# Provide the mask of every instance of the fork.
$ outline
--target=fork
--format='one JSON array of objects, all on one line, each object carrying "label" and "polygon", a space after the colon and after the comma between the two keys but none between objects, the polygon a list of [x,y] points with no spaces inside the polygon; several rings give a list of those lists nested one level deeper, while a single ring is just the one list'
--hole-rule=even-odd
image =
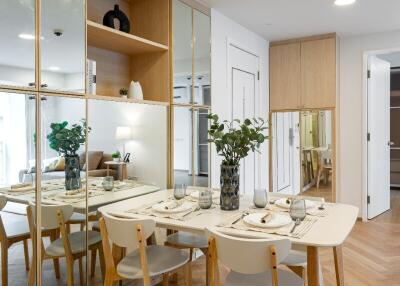
[{"label": "fork", "polygon": [[300,219],[296,219],[295,223],[290,232],[291,233],[293,233],[296,227],[300,225],[301,224],[301,220]]},{"label": "fork", "polygon": [[249,212],[244,212],[239,218],[234,221],[231,225],[233,225],[240,221],[241,220],[246,216],[250,214]]}]

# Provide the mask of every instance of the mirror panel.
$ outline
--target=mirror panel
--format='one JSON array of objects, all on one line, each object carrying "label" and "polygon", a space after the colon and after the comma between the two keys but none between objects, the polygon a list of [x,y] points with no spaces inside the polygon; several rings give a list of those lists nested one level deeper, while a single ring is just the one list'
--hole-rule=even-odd
[{"label": "mirror panel", "polygon": [[333,152],[334,148],[333,137],[333,124],[332,111],[328,110],[315,111],[278,112],[271,114],[271,140],[272,144],[271,151],[271,160],[272,191],[290,195],[298,195],[322,197],[327,201],[334,201],[333,183]]},{"label": "mirror panel", "polygon": [[174,82],[173,103],[190,103],[192,100],[192,63],[193,59],[192,42],[192,11],[191,7],[177,0],[173,0],[173,38]]},{"label": "mirror panel", "polygon": [[[36,167],[35,162],[36,152],[35,147],[36,117],[36,96],[27,94],[20,94],[0,92],[0,224],[4,226],[5,234],[0,226],[0,240],[2,243],[2,247],[8,245],[3,242],[7,240],[7,234],[14,233],[18,234],[13,239],[6,251],[8,255],[6,263],[8,267],[7,274],[3,273],[8,279],[8,285],[28,285],[27,280],[28,274],[25,268],[26,266],[30,267],[34,247],[30,238],[27,215],[27,206],[31,203],[35,204],[36,194],[36,184],[35,177],[29,173],[34,171]],[[28,251],[28,257],[24,253],[24,243]],[[2,259],[5,259],[5,257],[2,249]],[[25,263],[25,256],[28,260],[27,265]]]},{"label": "mirror panel", "polygon": [[73,0],[69,1],[59,0],[42,0],[41,46],[41,88],[46,89],[70,92],[85,93],[85,6],[85,0]]},{"label": "mirror panel", "polygon": [[19,1],[11,0],[4,0],[0,2],[0,34],[2,37],[0,59],[0,85],[24,87],[35,87],[35,0],[23,0]]},{"label": "mirror panel", "polygon": [[194,44],[194,89],[193,104],[211,106],[211,90],[210,86],[211,84],[210,79],[211,67],[210,69],[211,62],[210,51],[211,53],[210,36],[211,26],[210,17],[196,10],[193,10],[193,22]]},{"label": "mirror panel", "polygon": [[[86,250],[86,226],[87,212],[86,165],[85,150],[86,103],[85,99],[41,95],[41,156],[42,190],[41,201],[42,227],[49,230],[41,234],[46,244],[63,237],[63,231],[79,237],[82,248]],[[42,285],[57,285],[58,281],[54,272],[54,266],[51,260],[45,259],[42,270]],[[62,279],[67,279],[68,268],[73,267],[65,258],[61,258],[57,263],[60,269]],[[86,280],[86,251],[83,251],[82,263],[83,267],[81,275],[82,279]],[[63,211],[65,223],[61,227],[53,222],[60,222],[56,211]],[[79,282],[80,276],[76,269],[74,273],[75,283]],[[60,205],[57,209],[50,205]],[[75,265],[79,264],[75,260]]]},{"label": "mirror panel", "polygon": [[194,167],[195,179],[194,186],[209,187],[209,150],[208,135],[209,123],[207,117],[209,113],[209,109],[194,109],[193,116],[194,116],[193,121],[195,129],[193,138],[194,142],[193,155]]}]

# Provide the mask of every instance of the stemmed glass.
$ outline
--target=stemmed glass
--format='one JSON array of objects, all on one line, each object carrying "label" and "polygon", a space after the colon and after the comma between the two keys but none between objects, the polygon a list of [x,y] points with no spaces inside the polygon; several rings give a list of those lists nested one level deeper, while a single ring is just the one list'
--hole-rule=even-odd
[{"label": "stemmed glass", "polygon": [[256,208],[265,208],[267,204],[268,200],[268,194],[266,189],[255,189],[254,192],[253,202]]},{"label": "stemmed glass", "polygon": [[306,207],[305,200],[303,199],[298,199],[294,198],[291,203],[289,212],[290,216],[295,223],[291,231],[291,234],[297,226],[300,225],[301,221],[305,219],[306,215]]},{"label": "stemmed glass", "polygon": [[177,200],[183,199],[186,195],[186,185],[184,184],[175,184],[174,189],[174,198]]}]

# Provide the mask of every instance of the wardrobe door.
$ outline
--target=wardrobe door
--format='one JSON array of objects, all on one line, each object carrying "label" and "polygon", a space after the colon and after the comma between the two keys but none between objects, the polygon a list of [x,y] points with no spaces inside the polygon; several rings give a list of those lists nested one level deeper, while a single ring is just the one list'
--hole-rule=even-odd
[{"label": "wardrobe door", "polygon": [[329,38],[327,39],[322,39],[307,41],[301,43],[301,82],[302,108],[328,108],[335,107],[336,97],[336,38]]},{"label": "wardrobe door", "polygon": [[300,43],[291,43],[293,44],[288,44],[273,46],[270,47],[270,110],[287,110],[300,108],[300,74],[301,70],[300,63]]}]

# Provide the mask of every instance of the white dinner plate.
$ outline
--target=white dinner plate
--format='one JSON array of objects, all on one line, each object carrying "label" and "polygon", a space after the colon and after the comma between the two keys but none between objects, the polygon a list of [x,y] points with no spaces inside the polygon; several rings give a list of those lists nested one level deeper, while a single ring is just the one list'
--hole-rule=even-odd
[{"label": "white dinner plate", "polygon": [[[290,209],[290,202],[288,205],[286,198],[282,198],[275,201],[275,205],[286,209]],[[316,206],[316,202],[311,200],[307,200],[307,198],[305,201],[306,209],[314,208]]]},{"label": "white dinner plate", "polygon": [[289,224],[293,221],[287,213],[272,213],[272,218],[268,221],[266,223],[262,223],[261,221],[262,217],[266,215],[266,213],[253,213],[244,217],[243,220],[246,223],[253,226],[265,228],[275,228],[284,226]]},{"label": "white dinner plate", "polygon": [[[166,201],[168,202],[164,202],[157,204],[153,205],[152,208],[154,210],[161,213],[178,213],[187,211],[193,208],[194,207],[194,203],[193,202],[185,201]],[[167,207],[169,208],[167,210],[166,206]]]},{"label": "white dinner plate", "polygon": [[[199,198],[199,190],[197,190],[192,192],[191,192],[189,196],[193,199],[198,200]],[[213,200],[221,198],[220,197],[220,192],[214,191],[212,193],[212,198]]]}]

